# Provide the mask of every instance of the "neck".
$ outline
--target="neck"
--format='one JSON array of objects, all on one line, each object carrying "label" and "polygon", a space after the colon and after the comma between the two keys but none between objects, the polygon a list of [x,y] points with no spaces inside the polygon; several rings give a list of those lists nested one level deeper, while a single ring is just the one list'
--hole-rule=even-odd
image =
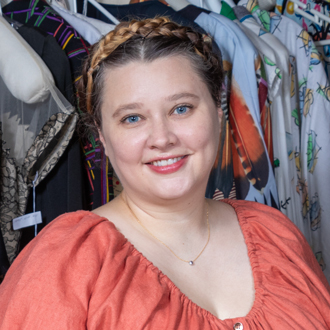
[{"label": "neck", "polygon": [[121,195],[123,204],[126,204],[127,214],[132,221],[135,222],[136,228],[140,226],[136,220],[136,218],[152,233],[159,239],[168,243],[170,240],[184,242],[202,234],[207,230],[206,219],[206,201],[204,195],[198,196],[194,196],[188,200],[183,201],[185,202],[173,201],[164,205],[156,205],[148,201],[137,199],[132,196],[124,190]]}]

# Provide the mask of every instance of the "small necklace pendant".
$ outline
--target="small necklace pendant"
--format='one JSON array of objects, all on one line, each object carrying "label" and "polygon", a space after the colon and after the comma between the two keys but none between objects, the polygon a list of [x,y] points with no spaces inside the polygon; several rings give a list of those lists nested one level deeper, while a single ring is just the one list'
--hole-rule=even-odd
[{"label": "small necklace pendant", "polygon": [[189,261],[189,265],[192,265],[190,266],[194,265],[194,262],[193,261]]}]

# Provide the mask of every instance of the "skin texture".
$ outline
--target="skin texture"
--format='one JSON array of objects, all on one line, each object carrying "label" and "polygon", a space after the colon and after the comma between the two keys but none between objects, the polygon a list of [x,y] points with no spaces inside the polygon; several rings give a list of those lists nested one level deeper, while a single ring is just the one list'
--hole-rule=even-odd
[{"label": "skin texture", "polygon": [[[217,109],[206,86],[192,69],[189,61],[185,58],[177,56],[153,61],[152,63],[141,63],[133,62],[123,67],[112,70],[105,82],[105,92],[103,96],[101,140],[115,170],[127,192],[133,199],[143,194],[145,199],[152,199],[152,203],[166,204],[168,200],[176,199],[189,193],[201,185],[205,186],[218,146],[218,140],[220,128],[221,109]],[[177,157],[185,156],[184,164],[178,170],[168,174],[159,174],[147,164],[152,161]],[[121,121],[131,115],[135,116],[123,122]],[[117,110],[125,105],[127,110]],[[138,122],[128,122],[133,120]]]}]

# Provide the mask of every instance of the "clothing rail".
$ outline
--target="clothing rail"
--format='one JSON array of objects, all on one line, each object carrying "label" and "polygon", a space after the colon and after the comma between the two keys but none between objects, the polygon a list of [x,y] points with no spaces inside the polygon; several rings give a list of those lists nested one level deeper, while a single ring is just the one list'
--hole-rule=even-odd
[{"label": "clothing rail", "polygon": [[[307,9],[307,5],[303,3],[298,0],[289,0],[294,3],[294,12],[314,22],[319,25],[322,25],[323,22],[327,22],[329,25],[330,21],[330,18],[319,12],[314,9],[309,9],[310,13],[308,13],[302,9]],[[319,46],[330,45],[330,40],[322,40],[320,41],[316,41],[314,42],[316,46]]]}]

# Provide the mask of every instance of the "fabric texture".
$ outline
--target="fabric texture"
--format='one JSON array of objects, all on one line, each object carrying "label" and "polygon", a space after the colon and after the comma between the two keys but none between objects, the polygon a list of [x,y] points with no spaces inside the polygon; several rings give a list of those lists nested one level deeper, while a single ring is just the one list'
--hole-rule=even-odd
[{"label": "fabric texture", "polygon": [[303,227],[304,219],[299,211],[300,198],[296,191],[296,186],[295,182],[297,175],[293,152],[299,148],[300,141],[299,136],[299,130],[296,125],[292,125],[292,112],[296,109],[297,99],[297,95],[293,92],[298,89],[295,68],[291,62],[295,63],[295,57],[290,57],[287,49],[277,38],[260,25],[245,7],[241,6],[235,6],[234,10],[240,18],[242,29],[251,38],[253,33],[260,46],[258,49],[266,63],[266,68],[274,68],[277,79],[281,83],[280,87],[271,99],[271,116],[273,132],[274,154],[274,169],[279,198],[280,210],[287,216],[303,231]]},{"label": "fabric texture", "polygon": [[100,32],[92,25],[86,21],[81,19],[71,12],[56,4],[55,0],[51,5],[53,9],[69,23],[81,36],[91,44],[93,44],[97,42],[101,39],[102,36]]},{"label": "fabric texture", "polygon": [[106,219],[87,211],[80,211],[62,215],[45,228],[21,253],[10,268],[0,289],[0,326],[1,330],[76,329],[185,329],[211,329],[232,330],[235,322],[241,322],[246,330],[274,329],[278,330],[297,329],[308,330],[319,329],[325,330],[330,328],[330,288],[305,239],[295,225],[277,210],[258,203],[226,200],[235,210],[247,247],[253,273],[255,288],[255,299],[253,307],[247,316],[232,319],[220,320],[185,296],[174,283],[147,259]]},{"label": "fabric texture", "polygon": [[[276,0],[275,13],[284,15],[299,24],[304,30],[308,31],[314,42],[325,40],[330,41],[330,24],[326,22],[320,25],[316,24],[316,22],[308,19],[299,14],[294,12],[294,3],[290,1],[286,0]],[[330,17],[330,0],[305,0],[303,3],[307,6],[305,10],[306,13],[315,16],[310,10],[314,10],[327,17]],[[323,62],[328,79],[330,79],[330,45],[329,43],[326,45],[321,45],[317,46],[318,51],[322,54]]]},{"label": "fabric texture", "polygon": [[284,16],[260,10],[256,0],[241,0],[251,12],[256,19],[285,45],[289,51],[290,55],[294,56],[296,60],[296,68],[298,83],[298,89],[293,92],[299,97],[296,110],[292,112],[291,125],[298,127],[300,132],[300,148],[294,149],[294,156],[297,169],[297,175],[295,179],[296,191],[300,198],[300,204],[298,208],[304,220],[301,229],[313,250],[330,283],[330,243],[329,239],[330,231],[330,178],[329,174],[330,152],[330,100],[327,94],[329,83],[324,68],[321,63],[321,57],[309,35],[304,29],[295,22]]},{"label": "fabric texture", "polygon": [[[48,223],[63,213],[73,211],[84,209],[86,192],[84,188],[87,184],[84,179],[86,176],[83,166],[83,159],[82,150],[77,134],[74,134],[69,144],[56,165],[43,181],[35,188],[35,205],[37,211],[41,211],[42,217],[42,223],[38,225],[38,232]],[[56,39],[39,28],[22,25],[17,30],[21,35],[43,60],[53,75],[56,86],[67,100],[74,102],[73,84],[69,60],[65,53],[57,43]],[[19,250],[22,250],[28,242],[34,238],[35,234],[35,227],[22,228],[19,246]],[[29,213],[33,212],[33,194],[31,193],[28,198],[25,213]]]},{"label": "fabric texture", "polygon": [[[0,208],[1,230],[9,261],[13,261],[17,254],[20,231],[13,231],[12,220],[17,217],[25,214],[28,196],[37,172],[36,186],[47,176],[56,164],[68,145],[76,126],[77,116],[72,106],[50,82],[48,86],[49,96],[41,102],[30,104],[20,101],[11,94],[4,81],[0,78],[0,125],[2,129],[1,159],[0,170],[1,174],[0,191]],[[24,57],[24,53],[20,55]]]}]

